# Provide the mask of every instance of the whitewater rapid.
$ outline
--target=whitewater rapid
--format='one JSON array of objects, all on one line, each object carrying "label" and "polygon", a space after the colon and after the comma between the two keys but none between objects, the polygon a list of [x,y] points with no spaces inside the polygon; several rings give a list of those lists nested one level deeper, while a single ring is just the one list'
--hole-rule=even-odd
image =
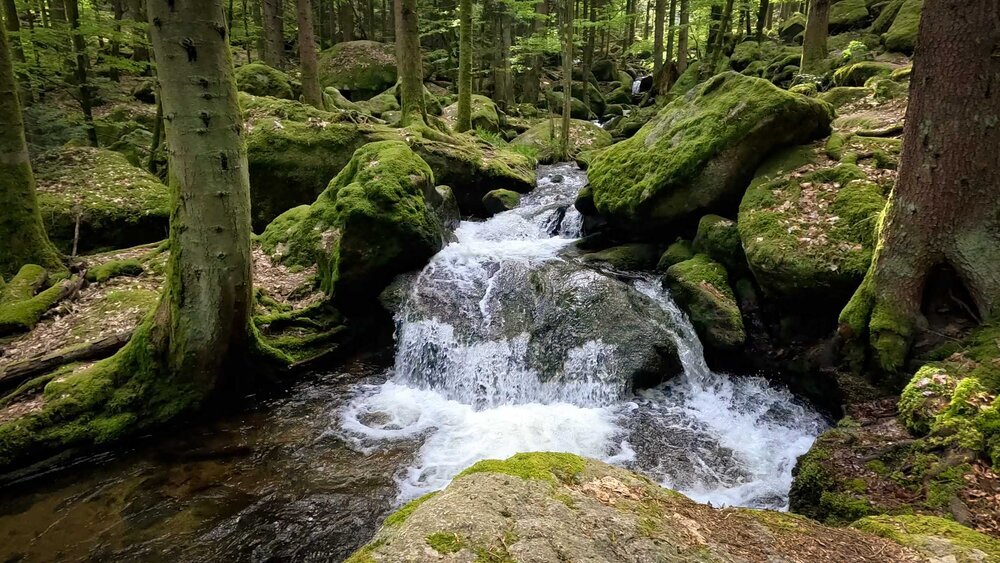
[{"label": "whitewater rapid", "polygon": [[563,451],[595,458],[636,470],[703,503],[785,509],[795,459],[806,452],[826,424],[822,417],[787,391],[756,377],[734,377],[710,371],[693,327],[655,277],[627,274],[629,288],[670,322],[667,333],[676,346],[684,373],[655,388],[633,392],[614,371],[616,347],[599,337],[572,345],[555,365],[539,363],[539,348],[546,348],[530,331],[519,332],[506,307],[524,306],[515,296],[540,268],[557,264],[572,270],[563,280],[569,293],[620,273],[597,271],[574,258],[570,247],[580,235],[582,219],[572,204],[587,178],[574,164],[539,167],[539,188],[523,197],[519,207],[482,222],[463,222],[456,232],[456,240],[443,249],[412,282],[409,296],[396,314],[396,366],[383,385],[358,385],[349,403],[340,410],[335,432],[366,453],[410,442],[416,450],[412,464],[398,476],[401,501],[445,487],[456,474],[477,461],[529,451]]}]

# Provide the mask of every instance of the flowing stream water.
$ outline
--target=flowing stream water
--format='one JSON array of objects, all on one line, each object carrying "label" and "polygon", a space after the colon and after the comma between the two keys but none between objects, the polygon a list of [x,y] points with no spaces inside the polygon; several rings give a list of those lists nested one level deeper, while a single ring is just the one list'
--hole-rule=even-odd
[{"label": "flowing stream water", "polygon": [[[573,164],[540,168],[538,190],[523,197],[520,207],[483,222],[462,222],[455,239],[418,274],[392,290],[398,301],[395,353],[353,359],[339,370],[303,379],[280,396],[252,400],[253,408],[213,414],[211,419],[0,486],[0,561],[337,561],[370,539],[383,518],[402,501],[446,485],[459,471],[482,458],[504,458],[523,451],[569,451],[630,467],[704,502],[780,509],[786,505],[792,465],[826,426],[821,416],[787,392],[759,378],[712,373],[690,323],[654,277],[601,269],[581,260],[574,249],[582,221],[571,204],[587,178]],[[635,391],[632,383],[675,369],[679,362],[682,372],[656,387]]]}]

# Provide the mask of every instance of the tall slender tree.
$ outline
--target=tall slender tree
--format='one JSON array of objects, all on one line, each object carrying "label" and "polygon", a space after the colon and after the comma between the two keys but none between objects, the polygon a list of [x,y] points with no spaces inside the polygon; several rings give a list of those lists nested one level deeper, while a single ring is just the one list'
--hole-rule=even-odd
[{"label": "tall slender tree", "polygon": [[312,0],[296,0],[297,6],[298,37],[303,95],[304,102],[323,110],[323,98],[318,76],[318,61],[313,22]]},{"label": "tall slender tree", "polygon": [[560,152],[563,159],[568,159],[570,149],[569,143],[572,106],[572,79],[574,28],[574,0],[563,0],[562,43],[563,102],[560,141]]},{"label": "tall slender tree", "polygon": [[25,63],[25,57],[19,36],[20,30],[20,21],[15,0],[4,0],[4,12],[6,29],[9,32],[8,37],[10,51],[14,61],[21,63]]},{"label": "tall slender tree", "polygon": [[284,0],[263,0],[263,29],[264,49],[263,58],[265,63],[274,68],[283,69],[284,63],[283,1]]},{"label": "tall slender tree", "polygon": [[60,256],[47,237],[40,215],[35,192],[35,181],[29,158],[18,95],[18,84],[15,78],[12,58],[6,30],[0,25],[0,205],[3,209],[0,220],[0,277],[9,277],[25,264],[32,263],[51,269],[62,269]]},{"label": "tall slender tree", "polygon": [[1000,141],[1000,57],[996,57],[1000,44],[1000,4],[995,0],[930,0],[924,4],[919,30],[904,131],[899,176],[880,222],[875,255],[865,279],[841,315],[841,334],[861,349],[867,348],[880,369],[896,373],[904,367],[912,341],[923,324],[921,308],[926,281],[935,268],[950,267],[971,297],[971,305],[979,319],[988,319],[1000,313],[1000,161],[996,158]]},{"label": "tall slender tree", "polygon": [[355,21],[353,3],[349,0],[340,0],[338,7],[338,22],[340,33],[340,40],[343,42],[354,41]]},{"label": "tall slender tree", "polygon": [[756,40],[759,42],[763,40],[763,34],[770,9],[770,0],[760,0],[759,8],[757,13],[756,28]]},{"label": "tall slender tree", "polygon": [[679,0],[680,6],[679,11],[677,57],[677,69],[679,73],[683,73],[686,69],[688,64],[689,36],[689,24],[690,0]]},{"label": "tall slender tree", "polygon": [[677,0],[670,0],[666,26],[667,37],[665,55],[665,59],[668,64],[674,59],[674,52],[676,29],[676,18]]},{"label": "tall slender tree", "polygon": [[809,8],[806,28],[804,32],[802,54],[800,68],[803,74],[822,74],[822,62],[827,56],[827,44],[830,0],[809,0]]},{"label": "tall slender tree", "polygon": [[426,123],[426,111],[423,98],[423,76],[416,0],[395,0],[396,42],[396,50],[399,81],[399,90],[402,115],[400,125],[404,127],[417,122]]},{"label": "tall slender tree", "polygon": [[64,7],[72,32],[72,43],[75,56],[75,78],[78,88],[78,100],[85,119],[85,127],[90,144],[94,147],[98,146],[98,142],[92,108],[94,102],[88,75],[89,61],[85,39],[80,29],[79,0],[65,0]]},{"label": "tall slender tree", "polygon": [[659,74],[663,64],[663,49],[664,29],[665,7],[667,0],[655,0],[654,23],[653,58],[653,75]]},{"label": "tall slender tree", "polygon": [[472,40],[472,0],[460,0],[460,30],[459,63],[458,101],[457,116],[457,128],[459,132],[469,131],[471,126],[472,68],[473,47]]}]

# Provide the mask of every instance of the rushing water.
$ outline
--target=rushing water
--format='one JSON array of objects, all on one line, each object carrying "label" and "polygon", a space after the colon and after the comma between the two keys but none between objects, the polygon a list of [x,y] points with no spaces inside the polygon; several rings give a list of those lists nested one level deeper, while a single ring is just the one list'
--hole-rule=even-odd
[{"label": "rushing water", "polygon": [[[460,470],[484,458],[503,458],[522,451],[565,451],[602,459],[639,470],[697,499],[715,504],[784,508],[793,466],[823,428],[824,420],[784,389],[774,388],[762,379],[713,373],[706,365],[700,343],[689,321],[655,279],[594,270],[573,257],[572,244],[580,232],[581,219],[571,204],[586,178],[574,165],[541,167],[539,187],[515,209],[483,222],[464,222],[457,231],[457,241],[448,246],[416,277],[397,316],[397,348],[394,375],[383,384],[359,386],[333,430],[367,453],[378,451],[402,440],[421,444],[415,460],[398,477],[401,501],[445,486]],[[621,292],[649,320],[640,337],[652,338],[661,333],[674,342],[684,373],[658,387],[634,393],[625,370],[636,349],[612,342],[621,309],[590,316],[555,312],[576,306],[565,297],[596,292]]]}]

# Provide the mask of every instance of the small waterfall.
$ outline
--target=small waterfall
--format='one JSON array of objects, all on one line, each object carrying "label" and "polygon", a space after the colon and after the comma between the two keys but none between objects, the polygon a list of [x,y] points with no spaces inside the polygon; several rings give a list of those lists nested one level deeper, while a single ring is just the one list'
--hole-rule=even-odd
[{"label": "small waterfall", "polygon": [[[361,386],[341,413],[338,432],[366,452],[409,441],[419,448],[412,465],[398,478],[402,500],[444,487],[460,470],[483,458],[505,458],[521,451],[567,451],[631,467],[699,500],[721,504],[784,508],[795,458],[805,452],[824,427],[823,419],[783,389],[774,389],[761,378],[733,378],[710,371],[691,323],[654,276],[628,280],[584,266],[567,249],[580,234],[582,218],[571,204],[587,179],[573,164],[539,167],[539,186],[514,209],[482,222],[462,222],[454,242],[440,252],[413,281],[408,298],[397,314],[395,371],[385,384]],[[684,373],[654,389],[634,392],[632,374],[657,372],[665,345],[672,344]]]},{"label": "small waterfall", "polygon": [[631,86],[631,93],[633,97],[637,97],[641,92],[642,81],[644,77],[637,77],[633,82]]}]

